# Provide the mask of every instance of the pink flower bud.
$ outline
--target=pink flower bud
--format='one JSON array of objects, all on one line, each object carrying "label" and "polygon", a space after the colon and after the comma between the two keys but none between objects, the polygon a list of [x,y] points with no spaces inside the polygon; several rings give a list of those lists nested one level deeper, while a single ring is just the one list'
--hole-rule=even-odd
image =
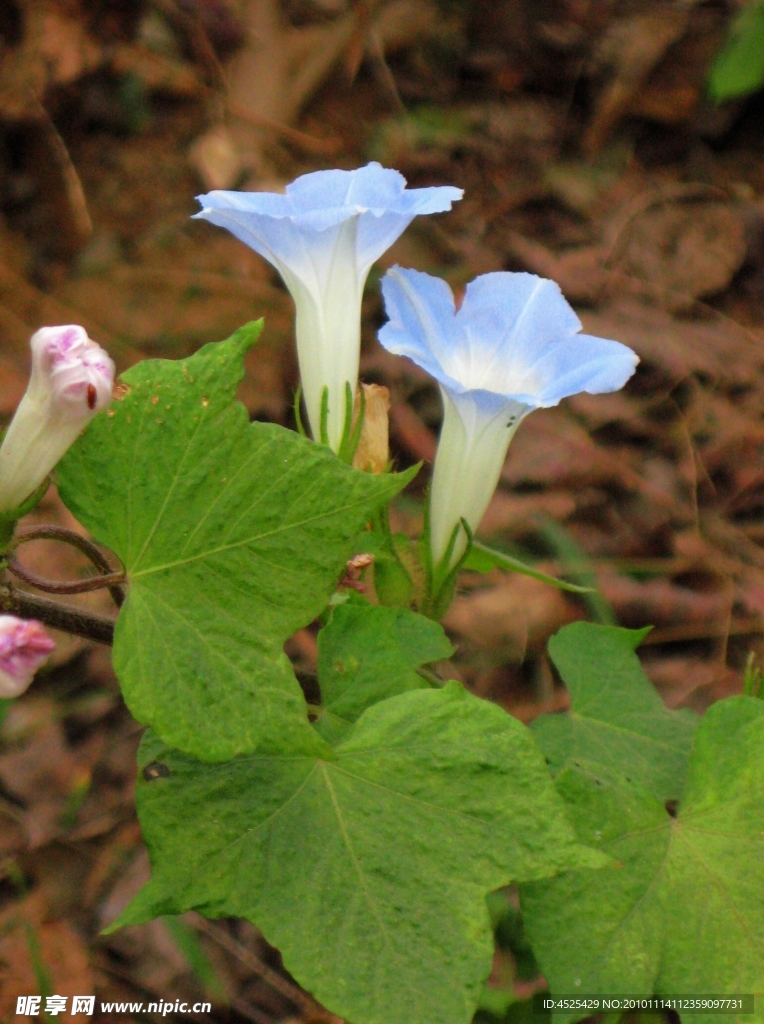
[{"label": "pink flower bud", "polygon": [[90,414],[106,407],[110,402],[114,373],[114,363],[103,349],[88,337],[84,328],[76,325],[42,328],[34,334],[30,342],[33,360],[32,378],[29,389],[38,386],[50,390],[64,415],[88,421]]},{"label": "pink flower bud", "polygon": [[37,490],[93,416],[109,404],[115,368],[108,354],[96,343],[89,339],[84,328],[76,325],[41,328],[31,339],[32,369],[29,384],[0,448],[0,513],[13,511]]},{"label": "pink flower bud", "polygon": [[55,642],[49,636],[40,622],[33,620],[23,620],[11,615],[0,615],[0,698],[12,698],[20,695],[28,688],[36,672],[55,647]]}]

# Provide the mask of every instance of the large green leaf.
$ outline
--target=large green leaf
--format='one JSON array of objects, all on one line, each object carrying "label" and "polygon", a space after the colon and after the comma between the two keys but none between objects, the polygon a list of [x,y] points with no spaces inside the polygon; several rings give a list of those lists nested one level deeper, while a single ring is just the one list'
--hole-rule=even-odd
[{"label": "large green leaf", "polygon": [[327,740],[337,737],[369,707],[389,697],[414,689],[426,688],[429,684],[415,671],[422,665],[449,657],[454,649],[439,623],[405,609],[373,606],[361,599],[352,600],[334,609],[330,621],[318,636],[318,676],[321,694],[322,712],[315,726]]},{"label": "large green leaf", "polygon": [[[643,787],[589,765],[564,769],[556,783],[567,803],[581,841],[597,845],[616,859],[616,867],[596,874],[576,872],[521,888],[526,924],[536,955],[553,992],[560,994],[757,994],[756,1017],[740,1017],[741,1022],[764,1019],[764,710],[763,702],[742,695],[713,704],[696,731],[686,786],[679,805],[661,803]],[[709,1024],[737,1019],[736,1015],[708,1016]],[[699,1024],[704,1017],[689,1018]]]},{"label": "large green leaf", "polygon": [[130,588],[115,631],[114,662],[128,705],[138,720],[150,724],[165,741],[203,759],[218,760],[256,749],[268,737],[279,734],[286,749],[309,729],[302,692],[282,648],[286,639],[325,608],[361,525],[407,480],[404,476],[372,476],[347,468],[330,451],[274,424],[249,423],[245,408],[234,399],[245,352],[257,338],[261,325],[252,323],[224,343],[209,345],[183,361],[149,360],[136,365],[123,377],[130,391],[103,416],[98,416],[58,469],[62,497],[80,521],[123,559]]},{"label": "large green leaf", "polygon": [[578,845],[530,731],[497,707],[469,695],[457,682],[440,689],[411,691],[370,707],[333,749],[316,735],[300,754],[261,753],[218,765],[201,764],[151,739],[143,747],[144,780],[138,790],[139,815],[153,863],[153,878],[117,923],[122,925],[195,908],[210,916],[242,915],[254,922],[281,951],[288,970],[326,1006],[357,1024],[467,1024],[491,965],[492,941],[485,894],[514,879],[542,878],[556,871],[605,863],[601,854]]},{"label": "large green leaf", "polygon": [[607,770],[613,770],[644,786],[660,799],[675,798],[681,792],[693,736],[699,718],[689,710],[669,711],[644,673],[634,651],[647,632],[581,622],[563,628],[549,641],[549,652],[571,695],[571,712],[541,716],[533,725],[535,735],[554,773],[571,764],[583,760]]}]

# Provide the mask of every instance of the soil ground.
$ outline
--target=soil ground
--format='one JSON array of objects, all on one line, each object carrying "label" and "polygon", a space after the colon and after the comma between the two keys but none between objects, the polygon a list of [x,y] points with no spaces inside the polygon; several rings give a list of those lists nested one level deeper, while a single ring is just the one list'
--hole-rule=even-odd
[{"label": "soil ground", "polygon": [[[703,85],[734,4],[566,0],[392,0],[386,3],[337,0],[118,0],[7,0],[0,26],[0,416],[8,420],[26,385],[28,336],[41,324],[82,322],[124,369],[144,356],[178,358],[264,315],[264,340],[249,357],[240,395],[252,417],[292,426],[296,374],[291,301],[271,267],[225,232],[192,219],[197,194],[215,187],[278,188],[305,171],[377,160],[402,170],[411,185],[457,184],[466,195],[451,213],[416,222],[380,262],[380,269],[397,262],[444,275],[458,292],[474,275],[495,270],[528,270],[557,280],[590,333],[626,342],[642,357],[638,371],[622,393],[574,398],[525,420],[512,444],[500,485],[482,524],[481,537],[547,570],[597,586],[586,600],[519,576],[465,574],[445,623],[459,650],[445,670],[524,721],[567,704],[545,652],[547,640],[561,625],[582,618],[653,629],[640,651],[645,669],[669,706],[704,707],[741,688],[746,664],[764,651],[764,107],[761,96],[714,108]],[[146,879],[149,868],[134,810],[134,757],[141,730],[123,705],[107,649],[62,636],[51,667],[5,714],[0,749],[0,1020],[11,1019],[20,992],[95,993],[100,1001],[212,1000],[212,1021],[329,1020],[282,972],[278,955],[246,921],[207,923],[197,915],[101,934]],[[364,301],[363,379],[390,387],[392,456],[400,469],[423,459],[426,467],[393,512],[398,528],[416,536],[441,413],[437,389],[418,368],[385,354],[374,338],[383,316],[375,269]],[[543,985],[515,953],[498,952],[492,984],[508,1004]],[[83,569],[72,553],[44,540],[24,549],[28,565],[48,577],[69,578]],[[315,669],[315,630],[308,627],[287,645],[300,677],[309,681]],[[76,526],[52,489],[32,518]]]}]

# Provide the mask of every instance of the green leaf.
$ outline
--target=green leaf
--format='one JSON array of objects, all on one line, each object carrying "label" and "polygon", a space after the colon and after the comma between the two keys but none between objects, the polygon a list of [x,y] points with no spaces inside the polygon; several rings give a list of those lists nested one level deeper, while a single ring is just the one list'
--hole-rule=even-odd
[{"label": "green leaf", "polygon": [[710,95],[717,102],[744,96],[756,91],[764,85],[764,1],[754,0],[742,9],[732,25],[727,41],[718,55],[710,72],[708,84]]},{"label": "green leaf", "polygon": [[580,622],[562,628],[549,642],[549,652],[571,696],[571,712],[542,716],[533,723],[534,732],[554,774],[574,762],[584,760],[597,767],[622,773],[652,792],[660,799],[676,798],[683,786],[693,735],[699,718],[690,710],[669,711],[644,673],[634,651],[649,630],[633,630]]},{"label": "green leaf", "polygon": [[[616,859],[617,867],[597,873],[574,872],[546,882],[520,887],[526,924],[535,952],[553,993],[649,994],[757,994],[756,1015],[740,1017],[739,1021],[764,1021],[764,748],[764,703],[741,695],[713,704],[697,728],[686,786],[679,805],[665,805],[638,784],[586,765],[565,769],[556,782],[568,805],[581,842],[595,843]],[[736,1015],[692,1015],[694,1024],[716,1024],[739,1019]]]},{"label": "green leaf", "polygon": [[146,360],[124,374],[129,393],[94,421],[58,469],[63,499],[81,522],[124,561],[130,588],[116,627],[113,661],[129,707],[138,720],[150,724],[166,742],[203,759],[220,760],[255,749],[269,737],[280,735],[286,749],[309,729],[303,695],[282,648],[286,639],[324,610],[363,523],[406,483],[406,476],[375,476],[349,469],[328,450],[274,424],[249,423],[245,408],[234,399],[245,353],[259,335],[261,323],[245,326],[224,343],[209,345],[182,361]]},{"label": "green leaf", "polygon": [[502,1019],[511,1007],[519,1001],[512,987],[508,986],[502,987],[495,987],[491,985],[485,985],[478,1002],[478,1010],[493,1017]]},{"label": "green leaf", "polygon": [[407,609],[373,606],[362,600],[356,600],[335,608],[329,623],[320,633],[318,639],[318,675],[323,712],[316,725],[326,740],[338,736],[368,708],[386,698],[412,690],[429,687],[427,683],[415,670],[422,665],[450,657],[454,649],[440,625]]},{"label": "green leaf", "polygon": [[594,588],[570,583],[537,570],[522,561],[473,539],[469,553],[461,569],[483,573],[487,573],[498,567],[507,571],[526,575],[551,585],[559,589],[580,594],[591,593]]},{"label": "green leaf", "polygon": [[156,763],[138,789],[139,815],[153,864],[153,877],[116,924],[123,925],[195,908],[210,916],[241,916],[251,920],[282,953],[286,967],[322,1004],[356,1024],[468,1024],[491,966],[492,944],[486,894],[514,879],[535,879],[569,867],[598,866],[605,861],[597,852],[578,846],[530,731],[496,706],[473,697],[455,682],[441,689],[411,691],[370,707],[336,746],[287,755],[265,752],[217,765],[203,765],[150,739],[144,742],[140,761]]}]

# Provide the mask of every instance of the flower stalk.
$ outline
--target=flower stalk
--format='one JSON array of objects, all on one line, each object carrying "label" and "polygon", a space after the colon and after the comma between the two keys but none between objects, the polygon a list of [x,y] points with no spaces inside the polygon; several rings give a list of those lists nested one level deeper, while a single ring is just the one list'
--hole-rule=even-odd
[{"label": "flower stalk", "polygon": [[47,627],[108,645],[113,644],[115,620],[105,616],[96,614],[18,589],[10,583],[0,584],[0,612],[27,618],[37,619]]}]

